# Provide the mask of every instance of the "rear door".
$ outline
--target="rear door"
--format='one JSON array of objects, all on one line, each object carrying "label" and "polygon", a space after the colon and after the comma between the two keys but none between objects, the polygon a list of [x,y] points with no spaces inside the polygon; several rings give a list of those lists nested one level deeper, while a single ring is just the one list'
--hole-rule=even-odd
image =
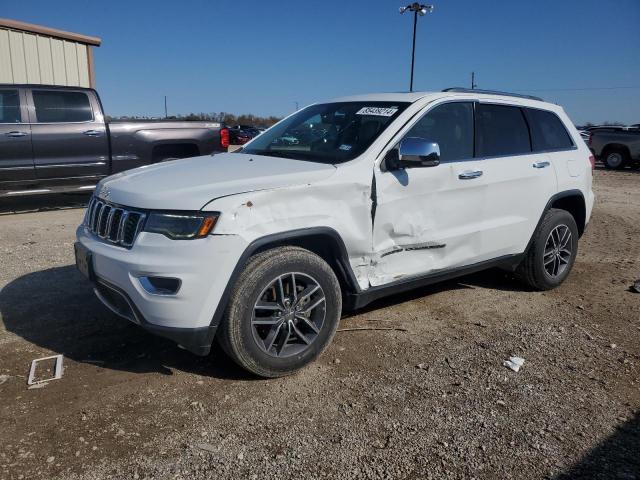
[{"label": "rear door", "polygon": [[481,249],[487,258],[496,258],[507,255],[523,253],[548,201],[557,191],[557,179],[553,166],[554,158],[547,152],[533,153],[529,128],[524,109],[516,105],[477,102],[475,112],[475,149],[476,157],[480,162],[486,184],[486,191],[482,215],[483,221],[481,241]]},{"label": "rear door", "polygon": [[0,93],[0,184],[4,184],[2,188],[9,186],[6,182],[17,182],[35,180],[35,174],[30,126],[27,120],[24,91],[17,88],[1,88]]},{"label": "rear door", "polygon": [[28,91],[31,107],[30,111],[34,157],[37,178],[48,179],[80,177],[96,177],[108,174],[109,162],[109,147],[106,128],[97,99],[92,92],[84,90],[34,88]]}]

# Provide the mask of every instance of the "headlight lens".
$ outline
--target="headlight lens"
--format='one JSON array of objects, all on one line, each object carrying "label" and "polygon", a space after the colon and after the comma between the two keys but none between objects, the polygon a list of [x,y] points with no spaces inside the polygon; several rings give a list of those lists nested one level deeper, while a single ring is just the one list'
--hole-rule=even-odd
[{"label": "headlight lens", "polygon": [[180,240],[201,238],[206,236],[212,231],[219,216],[219,213],[195,213],[191,214],[179,213],[154,213],[149,214],[144,227],[144,231],[162,234],[171,239]]}]

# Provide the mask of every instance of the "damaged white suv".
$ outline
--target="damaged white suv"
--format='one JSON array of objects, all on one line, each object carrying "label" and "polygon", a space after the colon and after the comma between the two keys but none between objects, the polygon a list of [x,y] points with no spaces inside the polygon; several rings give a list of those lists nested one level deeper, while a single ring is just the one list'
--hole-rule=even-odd
[{"label": "damaged white suv", "polygon": [[151,165],[102,179],[77,232],[76,264],[94,284],[97,297],[115,313],[202,356],[209,353],[214,337],[238,364],[259,376],[274,377],[288,374],[312,362],[328,345],[336,330],[343,308],[358,308],[382,296],[494,266],[513,270],[534,289],[553,289],[566,279],[577,255],[578,239],[585,230],[593,206],[591,154],[561,107],[530,97],[474,90],[451,89],[442,92],[363,95],[312,105],[289,116],[244,146],[241,151]]}]

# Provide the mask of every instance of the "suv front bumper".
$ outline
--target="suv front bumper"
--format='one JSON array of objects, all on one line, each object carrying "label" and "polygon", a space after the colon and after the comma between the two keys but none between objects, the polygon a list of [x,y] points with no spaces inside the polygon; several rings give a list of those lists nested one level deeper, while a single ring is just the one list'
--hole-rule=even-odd
[{"label": "suv front bumper", "polygon": [[[162,235],[143,232],[139,234],[133,247],[129,250],[103,241],[90,232],[82,225],[76,231],[78,241],[90,254],[90,261],[95,293],[102,302],[115,313],[160,336],[171,339],[188,350],[199,355],[208,354],[217,326],[212,322],[233,271],[246,246],[245,242],[239,237],[231,235],[212,235],[204,239],[176,241],[168,239]],[[158,277],[180,279],[180,289],[174,294],[157,294],[147,291],[140,280],[145,277]]]}]

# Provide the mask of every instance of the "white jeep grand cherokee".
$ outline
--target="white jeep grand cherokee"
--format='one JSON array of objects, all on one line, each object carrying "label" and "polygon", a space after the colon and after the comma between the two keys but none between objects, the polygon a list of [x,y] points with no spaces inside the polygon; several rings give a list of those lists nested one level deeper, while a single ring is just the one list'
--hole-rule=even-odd
[{"label": "white jeep grand cherokee", "polygon": [[501,93],[450,89],[442,92],[383,94],[348,97],[308,107],[289,116],[244,146],[240,151],[152,165],[114,175],[101,181],[77,232],[76,255],[78,268],[90,278],[101,301],[117,314],[202,356],[209,353],[214,337],[237,363],[259,376],[272,377],[288,374],[312,362],[328,345],[336,330],[343,308],[358,308],[382,296],[494,266],[512,270],[534,289],[544,290],[559,286],[569,274],[593,206],[591,154],[562,108],[535,98]]}]

